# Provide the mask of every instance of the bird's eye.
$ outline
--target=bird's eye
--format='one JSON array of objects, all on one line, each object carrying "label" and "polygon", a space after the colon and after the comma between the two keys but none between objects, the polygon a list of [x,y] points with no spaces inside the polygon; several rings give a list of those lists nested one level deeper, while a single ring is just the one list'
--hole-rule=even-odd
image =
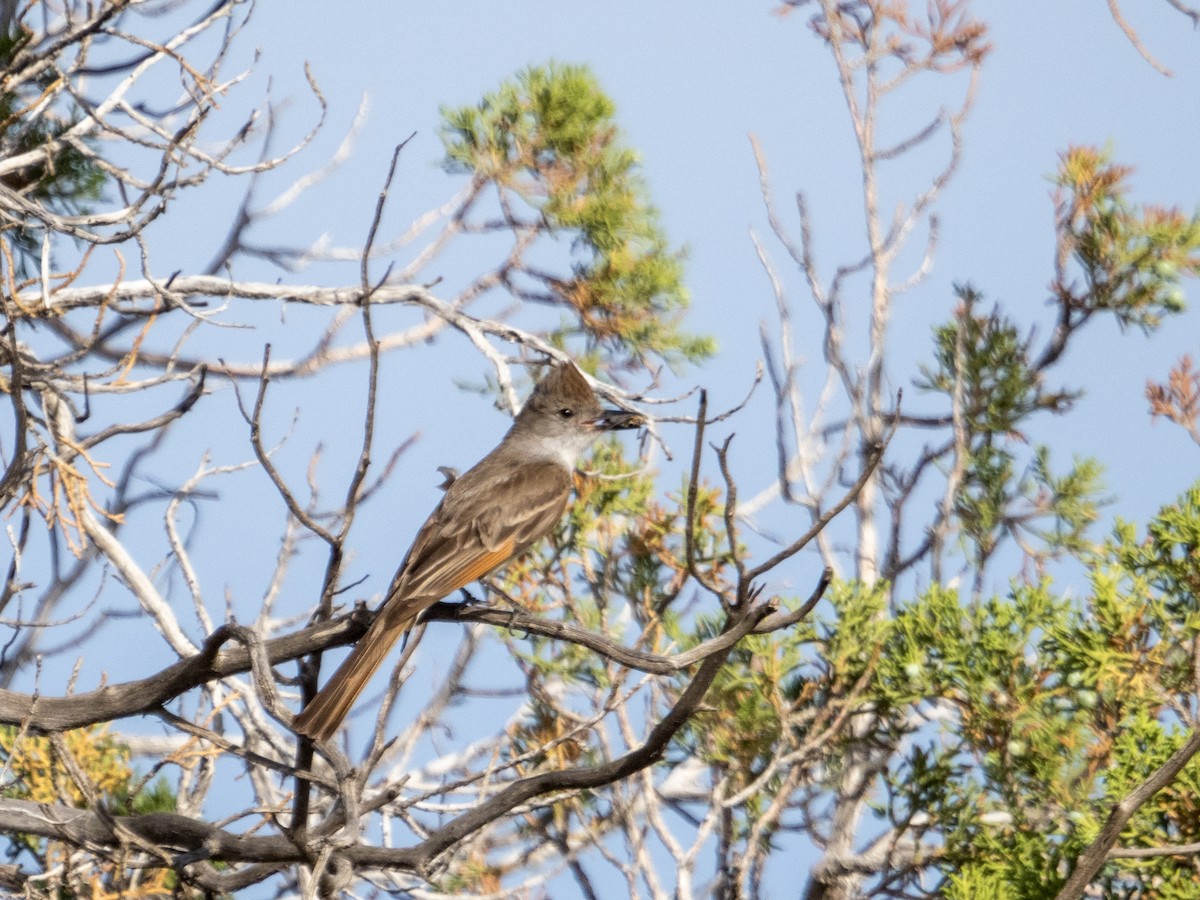
[{"label": "bird's eye", "polygon": [[574,414],[573,409],[569,408],[563,408],[559,410],[559,414],[562,418],[567,419],[571,418]]}]

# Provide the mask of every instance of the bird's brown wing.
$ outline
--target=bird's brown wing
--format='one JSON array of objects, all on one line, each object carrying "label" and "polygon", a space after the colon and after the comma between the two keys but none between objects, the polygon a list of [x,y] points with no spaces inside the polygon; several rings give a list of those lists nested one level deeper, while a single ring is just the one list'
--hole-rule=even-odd
[{"label": "bird's brown wing", "polygon": [[490,572],[550,532],[564,512],[571,490],[571,474],[555,461],[523,462],[478,475],[475,468],[455,481],[419,533],[408,556],[394,580],[382,611],[392,621],[409,618],[420,610]]},{"label": "bird's brown wing", "polygon": [[423,527],[392,585],[378,617],[323,689],[316,694],[292,725],[298,733],[324,740],[332,736],[397,639],[409,629],[420,612],[439,599],[485,575],[549,532],[561,517],[570,494],[571,474],[557,463],[518,462],[511,466],[487,467],[481,477],[475,468],[451,484],[440,504]]}]

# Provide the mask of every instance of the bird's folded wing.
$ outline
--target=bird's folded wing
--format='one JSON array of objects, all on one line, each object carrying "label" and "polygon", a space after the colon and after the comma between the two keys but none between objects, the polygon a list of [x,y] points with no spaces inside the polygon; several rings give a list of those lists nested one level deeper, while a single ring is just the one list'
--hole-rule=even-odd
[{"label": "bird's folded wing", "polygon": [[456,479],[419,533],[407,559],[393,582],[384,610],[390,616],[406,617],[484,576],[550,532],[561,518],[570,494],[571,474],[554,461],[516,464],[482,479],[473,477],[475,469]]}]

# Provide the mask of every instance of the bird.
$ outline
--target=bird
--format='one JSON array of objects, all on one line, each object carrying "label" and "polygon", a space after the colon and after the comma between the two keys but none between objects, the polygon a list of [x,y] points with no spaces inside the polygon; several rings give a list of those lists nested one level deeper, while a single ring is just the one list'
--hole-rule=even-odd
[{"label": "bird", "polygon": [[554,365],[537,384],[501,442],[466,473],[448,479],[442,499],[424,523],[394,577],[373,622],[323,688],[316,693],[293,722],[293,731],[317,741],[331,738],[394,644],[412,628],[420,614],[434,603],[502,566],[551,532],[565,512],[573,486],[573,474],[579,458],[598,437],[607,432],[641,427],[646,421],[639,413],[603,408],[591,386],[575,364],[569,360]]}]

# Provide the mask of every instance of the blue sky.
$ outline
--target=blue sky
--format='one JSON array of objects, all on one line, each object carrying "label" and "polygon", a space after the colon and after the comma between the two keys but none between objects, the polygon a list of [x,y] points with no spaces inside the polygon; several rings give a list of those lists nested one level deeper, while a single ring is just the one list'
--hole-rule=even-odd
[{"label": "blue sky", "polygon": [[[455,9],[414,4],[372,4],[359,16],[328,16],[325,6],[304,3],[260,5],[245,40],[263,52],[257,71],[273,76],[275,98],[295,98],[284,119],[300,130],[308,104],[298,77],[306,61],[331,104],[330,126],[309,161],[328,149],[347,125],[363,92],[370,98],[369,118],[351,163],[307,199],[293,233],[314,235],[314,224],[348,245],[360,240],[392,145],[412,133],[390,212],[394,223],[446,197],[451,184],[438,168],[437,107],[470,103],[520,67],[552,58],[589,64],[614,99],[628,140],[643,155],[646,179],[671,239],[690,248],[691,327],[719,335],[721,354],[704,368],[683,373],[683,382],[708,384],[718,404],[740,397],[756,359],[758,322],[772,317],[772,300],[747,232],[767,233],[748,134],[761,139],[782,205],[794,190],[804,190],[814,212],[817,247],[828,269],[860,247],[861,205],[852,134],[830,59],[806,26],[806,8],[781,17],[770,4],[604,3],[563,8],[543,3],[470,4]],[[1049,181],[1059,153],[1072,143],[1110,144],[1117,159],[1135,166],[1135,200],[1200,206],[1196,160],[1200,77],[1196,33],[1164,3],[1141,4],[1127,13],[1146,44],[1176,75],[1165,79],[1142,60],[1098,2],[977,4],[976,13],[989,25],[994,51],[985,66],[975,109],[966,125],[963,165],[938,206],[943,235],[931,280],[903,302],[896,321],[899,346],[924,341],[928,325],[949,313],[951,283],[968,280],[1023,320],[1050,326],[1045,301],[1051,266],[1052,210]],[[1089,330],[1061,371],[1063,379],[1088,393],[1066,427],[1044,423],[1057,452],[1099,455],[1125,514],[1143,518],[1191,481],[1193,449],[1179,430],[1146,419],[1142,386],[1182,353],[1199,349],[1195,315],[1173,320],[1155,337],[1120,336],[1107,321]],[[924,115],[957,95],[938,87],[899,100],[893,111],[895,134],[911,124],[909,109]],[[896,198],[910,196],[920,170],[885,172]],[[1194,306],[1196,286],[1185,287]],[[427,443],[440,438],[425,427]]]}]

